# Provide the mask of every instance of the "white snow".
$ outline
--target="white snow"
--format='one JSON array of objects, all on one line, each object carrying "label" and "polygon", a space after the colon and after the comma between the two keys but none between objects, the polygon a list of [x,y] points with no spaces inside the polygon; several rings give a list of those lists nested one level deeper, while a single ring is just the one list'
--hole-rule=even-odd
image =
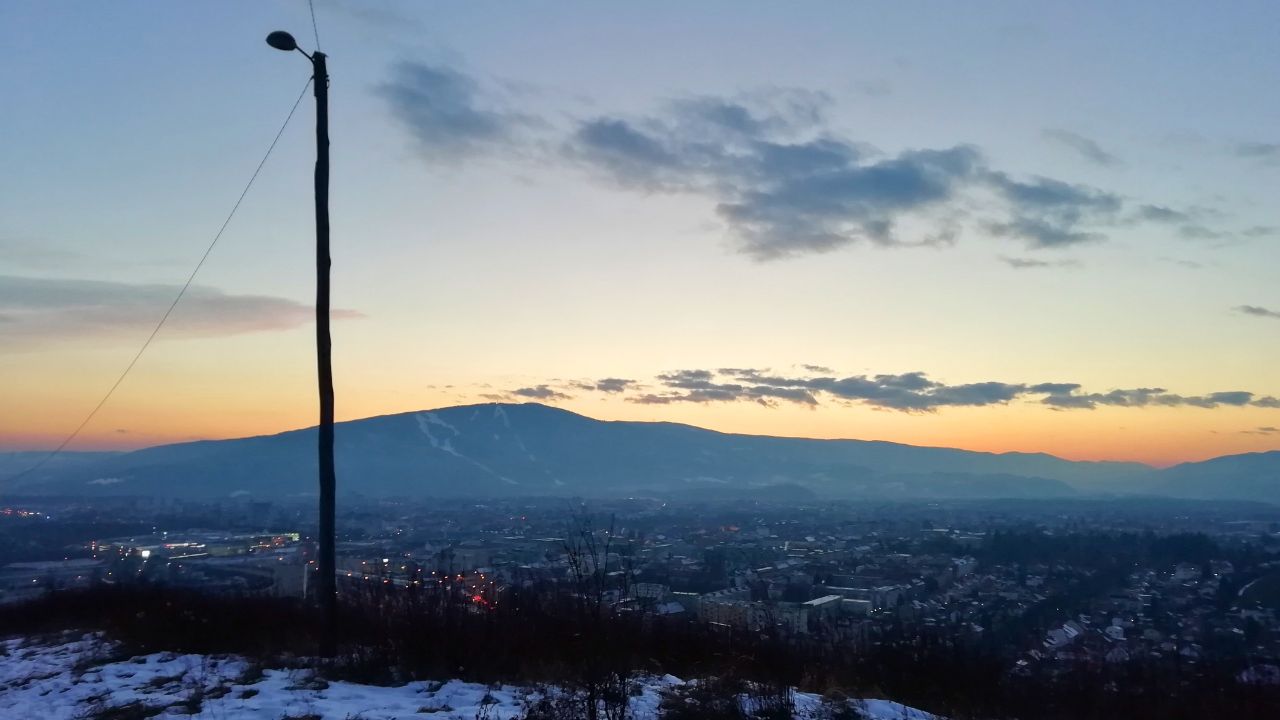
[{"label": "white snow", "polygon": [[432,447],[443,451],[469,463],[510,485],[519,485],[517,481],[502,475],[496,472],[483,463],[459,453],[452,445],[450,438],[441,439],[436,437],[431,430],[432,425],[442,427],[453,433],[454,438],[462,434],[452,425],[430,412],[424,412],[414,415],[420,430],[426,436]]},{"label": "white snow", "polygon": [[436,448],[460,458],[464,457],[454,449],[449,438],[439,439],[431,431],[431,425],[441,426],[452,432],[455,437],[459,435],[458,431],[450,424],[440,419],[433,413],[418,413],[415,417],[421,432],[426,436],[432,447]]},{"label": "white snow", "polygon": [[[329,720],[407,720],[428,717],[438,720],[513,720],[522,716],[527,705],[541,698],[539,690],[509,685],[486,685],[452,680],[445,682],[412,682],[399,686],[377,686],[318,679],[310,669],[260,669],[240,657],[161,653],[132,657],[98,635],[89,634],[42,640],[13,639],[0,641],[0,717],[78,720],[110,708],[136,704],[163,711],[155,716],[163,720],[179,717],[219,720],[313,716]],[[639,694],[630,699],[633,720],[657,720],[662,691],[683,683],[671,676],[644,678]],[[866,700],[859,704],[868,720],[940,720],[933,715],[886,700]],[[817,695],[796,692],[796,720],[815,717],[821,701]]]},{"label": "white snow", "polygon": [[892,701],[879,699],[860,700],[860,707],[869,720],[942,720],[933,714]]},{"label": "white snow", "polygon": [[460,434],[456,427],[441,418],[433,412],[426,412],[428,413],[423,413],[418,416],[420,420],[425,417],[426,422],[446,428],[456,436]]}]

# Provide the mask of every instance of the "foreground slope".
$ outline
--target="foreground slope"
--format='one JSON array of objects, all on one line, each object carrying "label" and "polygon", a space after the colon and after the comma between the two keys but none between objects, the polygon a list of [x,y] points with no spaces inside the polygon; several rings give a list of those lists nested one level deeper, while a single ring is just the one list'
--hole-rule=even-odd
[{"label": "foreground slope", "polygon": [[[0,717],[78,720],[85,718],[183,717],[234,720],[254,718],[313,718],[317,720],[407,720],[426,717],[442,720],[514,720],[524,717],[530,704],[544,691],[512,685],[491,686],[454,680],[446,682],[413,682],[393,687],[323,680],[307,669],[265,669],[239,657],[162,653],[132,656],[96,635],[48,641],[0,640]],[[660,693],[681,684],[679,679],[668,676],[641,679],[630,701],[630,717],[636,720],[659,720]],[[853,710],[865,720],[930,720],[933,715],[885,700],[851,701]],[[820,718],[820,698],[807,693],[795,693],[795,720]]]}]

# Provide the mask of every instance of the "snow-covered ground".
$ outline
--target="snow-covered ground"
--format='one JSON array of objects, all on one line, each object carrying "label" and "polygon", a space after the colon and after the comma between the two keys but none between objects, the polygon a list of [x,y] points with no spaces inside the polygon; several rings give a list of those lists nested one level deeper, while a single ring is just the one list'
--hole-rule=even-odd
[{"label": "snow-covered ground", "polygon": [[[189,717],[223,720],[301,718],[331,720],[477,720],[511,720],[522,716],[527,705],[540,697],[536,690],[513,686],[488,686],[454,680],[446,682],[412,682],[395,688],[319,680],[310,670],[260,668],[241,658],[163,653],[131,657],[94,634],[53,640],[0,640],[0,717],[42,720],[79,720],[126,708],[138,712],[126,717]],[[634,720],[655,720],[662,691],[682,682],[678,678],[647,678],[631,705]],[[874,720],[932,720],[935,716],[885,700],[868,700],[861,703],[864,714]],[[797,718],[812,718],[820,703],[816,695],[796,693]]]}]

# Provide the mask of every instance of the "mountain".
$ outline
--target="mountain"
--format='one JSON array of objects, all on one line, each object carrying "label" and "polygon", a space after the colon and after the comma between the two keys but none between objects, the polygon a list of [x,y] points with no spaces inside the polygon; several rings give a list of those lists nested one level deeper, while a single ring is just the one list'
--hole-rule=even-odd
[{"label": "mountain", "polygon": [[12,491],[16,489],[39,486],[50,479],[65,476],[77,470],[91,471],[105,460],[122,455],[118,452],[63,452],[50,457],[49,451],[20,451],[0,453],[0,492]]},{"label": "mountain", "polygon": [[[789,492],[827,497],[920,498],[1064,497],[1077,493],[1076,487],[1143,487],[1155,470],[1136,463],[1074,462],[1043,454],[1009,453],[997,454],[859,440],[824,440],[729,434],[674,423],[603,421],[532,403],[460,406],[338,423],[335,433],[340,492],[376,496],[486,496],[672,494],[691,496],[787,496]],[[10,492],[70,495],[146,495],[210,498],[235,496],[274,497],[315,494],[316,430],[311,428],[268,436],[177,444],[96,458],[94,462],[46,469]]]},{"label": "mountain", "polygon": [[1200,462],[1181,464],[1158,472],[1152,487],[1153,492],[1169,496],[1199,499],[1226,499],[1257,500],[1274,503],[1280,501],[1280,450],[1219,457]]}]

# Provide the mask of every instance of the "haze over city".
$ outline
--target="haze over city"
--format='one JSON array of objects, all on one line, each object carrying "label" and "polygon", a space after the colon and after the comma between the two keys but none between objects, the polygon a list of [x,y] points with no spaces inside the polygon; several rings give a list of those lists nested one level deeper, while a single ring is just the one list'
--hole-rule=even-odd
[{"label": "haze over city", "polygon": [[[1160,465],[1280,447],[1280,296],[1274,283],[1280,232],[1272,201],[1280,166],[1274,3],[1175,3],[1057,7],[1015,3],[823,5],[821,14],[782,4],[383,4],[315,2],[332,68],[334,347],[339,420],[469,403],[539,401],[601,419],[667,420],[735,433],[869,439],[990,451],[1042,451],[1073,459],[1135,460]],[[16,112],[0,113],[0,164],[25,168],[0,180],[0,450],[52,449],[84,417],[136,351],[209,241],[306,80],[291,63],[263,61],[263,28],[311,29],[304,3],[7,3],[0,8],[0,44],[26,61],[0,68],[0,91]],[[189,293],[126,382],[69,449],[130,449],[185,440],[273,433],[314,424],[309,108],[304,105]]]}]

